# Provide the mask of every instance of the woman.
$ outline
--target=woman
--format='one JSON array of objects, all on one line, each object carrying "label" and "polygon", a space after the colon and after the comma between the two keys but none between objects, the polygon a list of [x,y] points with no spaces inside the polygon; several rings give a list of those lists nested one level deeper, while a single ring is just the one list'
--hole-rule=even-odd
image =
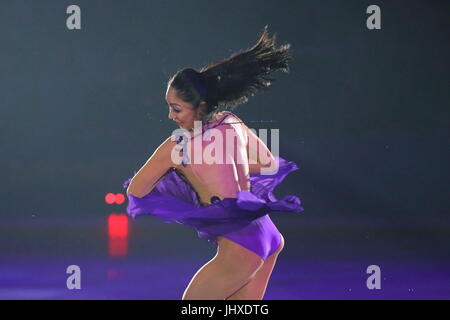
[{"label": "woman", "polygon": [[[175,134],[165,140],[136,174],[124,183],[129,200],[127,211],[133,218],[142,214],[152,215],[166,222],[177,222],[196,229],[200,237],[217,244],[217,254],[196,273],[183,294],[182,299],[263,299],[270,276],[278,256],[284,245],[284,239],[267,214],[274,211],[301,212],[300,198],[289,195],[278,201],[272,193],[275,186],[281,182],[287,174],[299,168],[296,164],[272,155],[265,144],[234,114],[227,110],[247,101],[249,95],[268,87],[274,80],[266,77],[269,73],[277,70],[288,71],[288,61],[292,58],[288,51],[291,45],[274,48],[275,37],[269,38],[266,25],[256,45],[222,61],[211,64],[198,71],[189,68],[178,71],[168,82],[166,98],[169,108],[169,118],[185,130],[184,135]],[[215,149],[213,162],[206,158],[212,144],[223,149],[222,153]],[[233,152],[226,143],[230,130],[233,135]],[[214,133],[214,139],[205,137],[205,133]],[[199,150],[200,161],[193,159]]]}]

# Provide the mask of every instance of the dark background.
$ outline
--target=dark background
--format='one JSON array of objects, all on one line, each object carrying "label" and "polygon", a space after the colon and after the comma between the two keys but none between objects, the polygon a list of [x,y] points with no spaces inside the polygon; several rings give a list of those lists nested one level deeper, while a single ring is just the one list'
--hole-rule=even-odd
[{"label": "dark background", "polygon": [[[300,234],[302,249],[318,255],[326,246],[323,241],[343,245],[332,254],[345,260],[355,254],[346,243],[362,243],[376,251],[393,250],[391,256],[420,248],[424,254],[417,259],[444,258],[448,249],[450,113],[449,102],[449,1],[268,1],[13,1],[2,1],[0,12],[0,69],[1,223],[4,254],[31,254],[56,242],[63,244],[69,234],[59,228],[84,219],[104,219],[110,212],[125,212],[125,206],[109,206],[104,203],[105,193],[123,192],[122,183],[142,166],[155,149],[177,127],[167,118],[168,110],[164,97],[168,78],[179,69],[186,67],[198,68],[254,45],[264,25],[269,25],[269,32],[277,34],[277,46],[290,42],[294,54],[289,73],[274,73],[276,81],[269,92],[257,95],[234,111],[253,128],[280,128],[280,156],[297,163],[301,169],[291,174],[275,191],[279,195],[294,194],[299,196],[305,209],[301,216],[275,215],[273,219],[291,242]],[[47,221],[61,221],[47,240],[23,229],[19,232],[11,226],[17,221],[32,226],[47,225]],[[381,6],[381,30],[367,30],[365,10],[371,3]],[[71,3],[81,6],[81,30],[67,30],[66,9]],[[187,231],[178,238],[191,237],[192,244],[204,245]],[[88,237],[79,232],[83,249],[88,247]],[[385,228],[377,234],[372,228],[379,225]],[[397,252],[392,244],[405,244]]]}]

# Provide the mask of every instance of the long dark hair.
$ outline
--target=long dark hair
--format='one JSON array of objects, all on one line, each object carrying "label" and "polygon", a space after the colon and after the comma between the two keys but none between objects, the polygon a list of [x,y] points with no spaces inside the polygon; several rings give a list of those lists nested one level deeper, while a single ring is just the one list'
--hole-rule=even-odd
[{"label": "long dark hair", "polygon": [[236,106],[247,102],[249,97],[259,91],[266,91],[275,79],[267,77],[269,73],[280,70],[287,73],[289,69],[288,61],[292,59],[291,44],[286,44],[275,49],[276,35],[269,37],[267,24],[260,34],[259,40],[251,48],[232,54],[229,58],[206,65],[198,71],[192,68],[186,68],[178,71],[168,80],[168,85],[176,89],[180,98],[198,108],[202,100],[208,104],[204,119],[208,119],[213,114],[221,109],[233,110]]}]

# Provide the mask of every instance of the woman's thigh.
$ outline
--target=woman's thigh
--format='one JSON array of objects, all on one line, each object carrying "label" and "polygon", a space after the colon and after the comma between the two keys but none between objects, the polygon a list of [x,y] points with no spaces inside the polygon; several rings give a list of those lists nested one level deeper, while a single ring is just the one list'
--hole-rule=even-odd
[{"label": "woman's thigh", "polygon": [[259,255],[245,247],[225,237],[219,236],[217,238],[218,247],[217,248],[217,254],[215,260],[221,261],[226,268],[231,272],[235,272],[246,273],[250,276],[257,272],[264,263],[264,261]]},{"label": "woman's thigh", "polygon": [[259,256],[243,247],[224,237],[218,237],[218,248],[216,256],[207,263],[201,268],[196,273],[183,294],[183,299],[187,300],[196,299],[224,299],[232,294],[252,279],[263,264],[263,260]]},{"label": "woman's thigh", "polygon": [[270,277],[274,268],[279,253],[283,250],[284,246],[284,238],[280,233],[281,239],[280,245],[275,252],[266,259],[262,267],[258,270],[253,278],[242,287],[226,299],[228,300],[262,300],[264,297]]}]

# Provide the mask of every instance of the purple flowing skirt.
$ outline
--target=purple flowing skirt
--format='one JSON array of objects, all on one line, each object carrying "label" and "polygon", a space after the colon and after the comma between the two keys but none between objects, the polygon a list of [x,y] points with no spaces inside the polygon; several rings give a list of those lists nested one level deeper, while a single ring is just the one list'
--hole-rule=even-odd
[{"label": "purple flowing skirt", "polygon": [[[273,194],[274,189],[291,172],[299,169],[296,163],[287,161],[280,157],[275,157],[279,164],[279,169],[275,174],[269,175],[254,174],[250,175],[251,191],[238,191],[235,198],[229,198],[219,199],[213,203],[202,206],[194,189],[178,175],[177,170],[171,170],[166,173],[151,192],[141,198],[129,194],[128,199],[127,212],[133,219],[140,215],[151,215],[167,223],[179,223],[195,229],[199,237],[217,244],[217,236],[227,237],[256,252],[264,259],[273,252],[273,248],[263,249],[261,244],[263,240],[259,239],[258,249],[256,243],[258,239],[253,239],[254,244],[249,243],[251,236],[268,237],[264,233],[278,231],[269,218],[268,214],[274,212],[292,212],[299,213],[304,210],[298,197],[293,195],[288,195],[279,200]],[[123,187],[127,188],[131,180],[131,177],[124,182]],[[269,240],[273,243],[279,241]]]}]

